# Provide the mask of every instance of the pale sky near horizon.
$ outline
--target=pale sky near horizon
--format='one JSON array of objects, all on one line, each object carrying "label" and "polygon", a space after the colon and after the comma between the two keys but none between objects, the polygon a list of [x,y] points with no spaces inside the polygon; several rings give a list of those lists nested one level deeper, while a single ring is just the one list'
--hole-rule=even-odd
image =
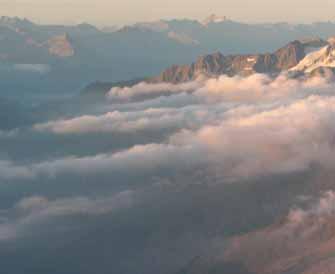
[{"label": "pale sky near horizon", "polygon": [[283,21],[294,22],[335,21],[335,0],[329,0],[219,0],[167,0],[163,1],[159,0],[47,0],[0,0],[0,15],[24,17],[40,23],[55,23],[74,24],[84,22],[100,25],[121,25],[144,21],[150,21],[160,19],[182,18],[201,19],[213,13],[220,15],[224,15],[231,19],[246,22],[274,22]]}]

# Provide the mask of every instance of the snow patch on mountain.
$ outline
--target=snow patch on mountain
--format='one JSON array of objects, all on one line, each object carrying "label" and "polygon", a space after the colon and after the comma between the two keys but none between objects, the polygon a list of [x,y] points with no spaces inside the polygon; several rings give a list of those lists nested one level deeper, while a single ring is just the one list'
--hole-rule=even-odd
[{"label": "snow patch on mountain", "polygon": [[310,48],[306,49],[310,52],[298,63],[298,65],[290,69],[290,71],[297,71],[306,73],[310,73],[314,71],[316,69],[323,67],[329,67],[334,68],[335,66],[335,48],[331,45],[330,44],[326,46],[321,48],[322,49],[317,48],[313,50]]}]

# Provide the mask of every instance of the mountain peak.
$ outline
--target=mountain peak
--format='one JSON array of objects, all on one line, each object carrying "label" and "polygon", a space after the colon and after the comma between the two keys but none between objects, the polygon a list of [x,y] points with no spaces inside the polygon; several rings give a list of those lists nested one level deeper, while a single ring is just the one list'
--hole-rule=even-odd
[{"label": "mountain peak", "polygon": [[211,14],[211,15],[207,17],[203,22],[202,20],[202,24],[206,26],[212,23],[221,23],[228,20],[229,19],[225,16],[218,16],[215,14]]},{"label": "mountain peak", "polygon": [[163,32],[168,30],[169,29],[169,25],[166,21],[160,20],[156,21],[146,22],[140,22],[133,25],[126,26],[121,28],[120,31],[123,32],[131,31],[135,30],[146,31]]},{"label": "mountain peak", "polygon": [[2,16],[0,18],[0,24],[4,25],[13,26],[25,26],[30,25],[28,26],[35,25],[32,22],[25,18],[22,19],[18,17],[14,17]]},{"label": "mountain peak", "polygon": [[73,56],[75,53],[75,51],[70,39],[69,34],[65,33],[60,35],[52,37],[52,38],[48,40],[49,52],[52,55],[64,58]]},{"label": "mountain peak", "polygon": [[77,26],[80,30],[90,32],[94,31],[93,32],[98,31],[98,29],[94,26],[88,23],[84,22],[77,25]]},{"label": "mountain peak", "polygon": [[333,37],[327,41],[325,45],[319,44],[320,47],[315,49],[314,51],[309,51],[308,53],[295,67],[291,68],[291,71],[297,71],[307,73],[312,73],[316,71],[324,72],[328,67],[327,71],[335,69],[335,38]]}]

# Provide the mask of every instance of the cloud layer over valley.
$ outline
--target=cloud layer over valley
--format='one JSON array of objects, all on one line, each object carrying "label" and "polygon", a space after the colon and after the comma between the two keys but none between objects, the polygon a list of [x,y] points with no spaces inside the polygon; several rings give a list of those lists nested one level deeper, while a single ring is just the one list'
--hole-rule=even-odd
[{"label": "cloud layer over valley", "polygon": [[[248,249],[253,248],[258,256],[272,247],[258,243],[266,235],[272,242],[280,241],[305,229],[305,223],[314,222],[317,231],[319,220],[333,219],[335,186],[330,178],[335,166],[335,85],[326,79],[318,78],[295,80],[283,75],[273,79],[263,75],[254,75],[247,78],[221,76],[213,79],[200,78],[192,82],[180,84],[158,84],[142,82],[132,87],[113,87],[93,110],[83,108],[75,114],[60,114],[47,121],[40,121],[11,130],[0,131],[0,142],[3,149],[0,155],[0,243],[0,254],[5,260],[5,266],[14,273],[20,273],[20,267],[11,265],[15,256],[26,256],[36,244],[36,256],[43,258],[41,266],[36,272],[62,273],[60,265],[65,264],[75,272],[84,274],[96,269],[101,273],[109,273],[111,267],[118,273],[176,273],[202,255],[213,256],[210,260],[223,263],[222,267],[228,271],[246,265],[250,273],[267,273],[267,269],[278,267],[269,256],[269,265],[257,260]],[[314,250],[316,239],[306,232],[306,236],[301,236],[307,247]],[[295,255],[299,251],[284,243],[279,252]],[[22,262],[22,268],[33,269],[33,259]],[[56,266],[51,266],[53,253],[59,255]],[[47,253],[43,252],[46,238],[50,238]],[[70,254],[75,254],[72,264],[66,259]],[[91,259],[81,267],[77,262],[84,262],[86,257]],[[19,252],[13,251],[13,245]]]}]

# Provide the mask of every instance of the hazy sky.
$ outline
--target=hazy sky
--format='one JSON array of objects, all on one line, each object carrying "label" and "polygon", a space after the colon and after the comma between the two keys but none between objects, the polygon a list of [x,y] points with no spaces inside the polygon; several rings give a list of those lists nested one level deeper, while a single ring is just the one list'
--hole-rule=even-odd
[{"label": "hazy sky", "polygon": [[70,23],[78,23],[84,21],[101,25],[111,25],[115,24],[119,25],[142,21],[154,20],[161,18],[192,18],[199,19],[207,16],[208,14],[215,13],[219,15],[225,15],[232,19],[251,22],[273,21],[308,22],[322,20],[334,20],[335,0],[220,0],[163,0],[55,0],[0,0],[0,11],[1,15],[26,17],[39,22]]}]

